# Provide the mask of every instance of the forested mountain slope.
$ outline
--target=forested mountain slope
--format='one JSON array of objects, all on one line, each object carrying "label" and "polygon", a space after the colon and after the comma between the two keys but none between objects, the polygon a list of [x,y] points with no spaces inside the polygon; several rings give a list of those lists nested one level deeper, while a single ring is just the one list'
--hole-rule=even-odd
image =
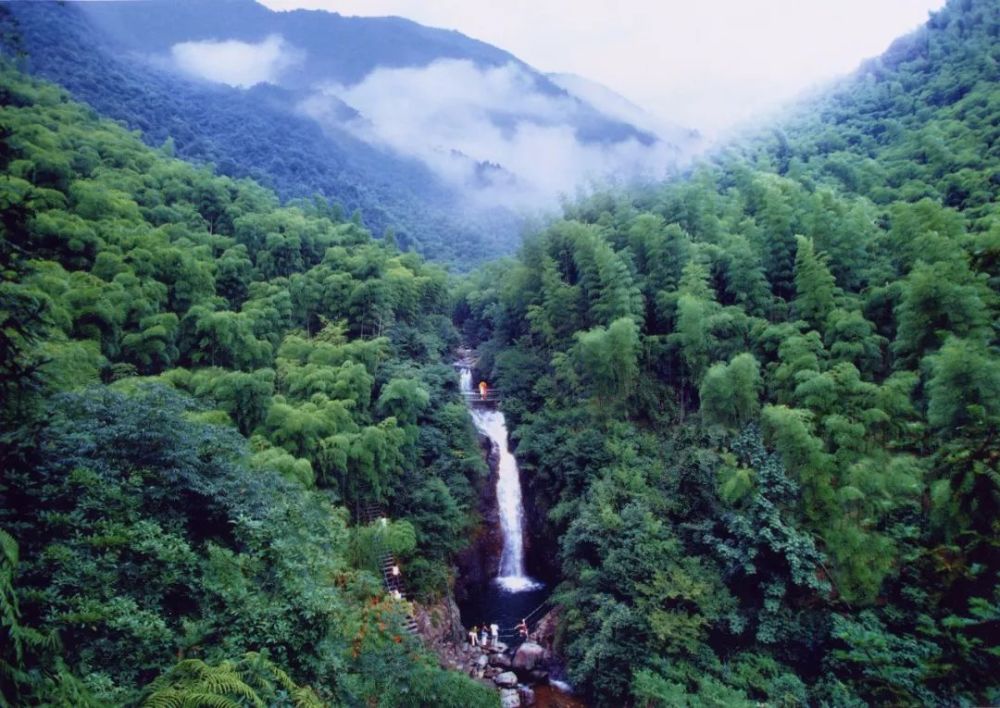
[{"label": "forested mountain slope", "polygon": [[[325,201],[281,207],[275,195],[250,181],[232,181],[158,153],[48,84],[36,83],[5,64],[0,71],[0,198],[3,238],[0,248],[0,378],[2,382],[0,516],[0,705],[345,705],[490,704],[496,696],[457,673],[444,672],[404,628],[405,604],[387,598],[378,573],[377,541],[402,558],[409,590],[424,599],[447,592],[452,556],[477,522],[472,505],[484,469],[453,370],[440,360],[458,341],[448,317],[446,273],[337,216]],[[382,503],[393,520],[385,528],[350,524],[351,511],[367,503]]]},{"label": "forested mountain slope", "polygon": [[[141,131],[145,142],[156,148],[168,140],[179,158],[212,163],[226,176],[251,177],[275,190],[284,199],[320,196],[337,202],[350,214],[359,209],[364,223],[378,236],[391,227],[401,247],[465,267],[515,250],[525,210],[555,207],[557,196],[618,170],[625,176],[657,175],[694,146],[694,137],[676,131],[667,140],[600,112],[508,53],[455,32],[427,28],[399,18],[349,18],[326,12],[273,12],[251,0],[217,2],[149,0],[141,2],[8,2],[2,4],[6,53],[27,52],[23,66],[31,73],[60,84],[100,113]],[[536,143],[552,143],[569,165],[547,165],[535,160]],[[467,99],[441,88],[463,84]]]},{"label": "forested mountain slope", "polygon": [[[178,158],[213,163],[223,174],[237,178],[248,176],[274,189],[283,198],[310,198],[317,193],[336,203],[349,214],[360,210],[365,224],[380,236],[388,227],[396,230],[402,244],[448,260],[459,261],[466,247],[474,254],[507,248],[515,232],[511,215],[501,215],[493,230],[463,224],[452,194],[428,169],[417,163],[376,149],[343,130],[325,130],[309,118],[289,112],[280,91],[276,102],[264,87],[248,91],[186,78],[166,69],[117,55],[113,40],[91,22],[76,4],[36,3],[5,3],[0,10],[8,15],[6,31],[10,44],[28,53],[26,64],[33,73],[57,82],[105,116],[124,122],[129,128],[140,130],[147,143],[156,147],[168,141]],[[478,234],[499,233],[499,242],[479,241]]]},{"label": "forested mountain slope", "polygon": [[526,242],[517,260],[490,265],[460,287],[456,318],[502,389],[528,492],[538,510],[539,537],[561,568],[562,645],[574,684],[597,705],[991,705],[1000,701],[1000,331],[1000,215],[999,4],[981,0],[953,0],[922,28],[770,133],[661,188],[601,195],[567,208],[565,218]]},{"label": "forested mountain slope", "polygon": [[478,64],[498,66],[517,59],[507,52],[454,31],[426,27],[400,17],[363,18],[342,16],[334,12],[299,10],[278,13],[252,0],[217,0],[208,4],[197,0],[173,0],[140,3],[96,1],[80,10],[120,47],[129,52],[150,52],[167,53],[176,43],[226,37],[252,42],[277,32],[305,51],[305,56],[282,77],[282,84],[290,88],[308,88],[313,76],[322,75],[343,83],[357,82],[379,67],[423,66],[440,59],[470,59]]}]

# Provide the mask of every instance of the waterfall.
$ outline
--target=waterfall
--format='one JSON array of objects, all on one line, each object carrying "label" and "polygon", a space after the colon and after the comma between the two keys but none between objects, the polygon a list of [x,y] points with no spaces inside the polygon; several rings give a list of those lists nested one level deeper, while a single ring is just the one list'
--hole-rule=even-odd
[{"label": "waterfall", "polygon": [[[524,514],[519,471],[516,460],[509,448],[506,424],[503,413],[496,410],[470,405],[472,418],[478,430],[489,438],[499,453],[498,475],[496,493],[503,543],[496,581],[505,591],[518,592],[535,589],[541,586],[525,573],[523,536]],[[469,399],[474,402],[477,394],[473,386],[471,369],[463,366],[460,370],[461,389],[464,393],[473,395]]]}]

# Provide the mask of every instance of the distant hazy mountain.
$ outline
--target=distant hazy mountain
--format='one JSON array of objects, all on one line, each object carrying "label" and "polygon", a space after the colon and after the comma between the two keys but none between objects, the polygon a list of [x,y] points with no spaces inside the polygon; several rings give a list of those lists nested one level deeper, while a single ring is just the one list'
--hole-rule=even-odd
[{"label": "distant hazy mountain", "polygon": [[16,26],[6,35],[19,37],[31,71],[62,84],[101,113],[142,131],[152,145],[171,138],[180,157],[215,162],[223,173],[260,178],[286,197],[319,194],[361,211],[366,224],[377,232],[392,226],[400,242],[442,259],[468,263],[511,251],[516,243],[519,213],[555,204],[558,196],[599,181],[660,178],[698,145],[695,133],[656,125],[638,109],[629,113],[584,81],[547,77],[504,51],[456,32],[428,28],[400,18],[355,18],[319,11],[274,12],[250,0],[149,0],[142,2],[4,3]]},{"label": "distant hazy mountain", "polygon": [[702,144],[702,137],[698,131],[659,119],[617,92],[598,82],[572,73],[548,73],[547,78],[568,93],[591,106],[608,117],[625,123],[652,134],[661,140],[685,150],[699,150]]}]

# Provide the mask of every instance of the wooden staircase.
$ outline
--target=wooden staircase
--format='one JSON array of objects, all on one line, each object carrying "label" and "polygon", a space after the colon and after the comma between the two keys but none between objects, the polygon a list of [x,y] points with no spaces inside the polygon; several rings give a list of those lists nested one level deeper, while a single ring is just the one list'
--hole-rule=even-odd
[{"label": "wooden staircase", "polygon": [[[384,588],[389,594],[398,593],[399,599],[406,600],[407,596],[401,573],[395,576],[392,572],[393,567],[398,567],[398,559],[377,540],[377,545],[376,549],[379,555],[378,561]],[[378,523],[380,519],[388,519],[382,507],[375,504],[369,504],[357,510],[358,522],[366,525]],[[415,636],[418,635],[418,627],[410,609],[408,609],[406,620],[404,624],[406,631]]]}]

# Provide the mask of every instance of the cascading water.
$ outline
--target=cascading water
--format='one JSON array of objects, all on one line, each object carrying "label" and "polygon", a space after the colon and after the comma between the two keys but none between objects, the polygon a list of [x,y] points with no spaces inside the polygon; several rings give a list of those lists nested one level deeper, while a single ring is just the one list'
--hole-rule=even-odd
[{"label": "cascading water", "polygon": [[[455,365],[460,371],[461,389],[468,402],[474,423],[481,434],[487,436],[498,453],[496,501],[503,541],[497,576],[492,584],[476,584],[476,589],[459,600],[463,623],[468,627],[494,623],[499,625],[501,640],[512,648],[522,644],[523,639],[515,629],[520,622],[527,622],[530,630],[536,631],[551,590],[526,574],[524,562],[524,513],[519,470],[516,460],[509,447],[505,416],[493,406],[499,398],[496,393],[474,387],[471,368],[474,361],[469,350],[459,351],[463,358]],[[557,664],[547,664],[545,668],[549,673],[549,683],[530,682],[539,697],[538,705],[584,706],[570,694],[568,685],[551,679],[563,668]]]},{"label": "cascading water", "polygon": [[[537,589],[541,585],[526,575],[524,564],[524,549],[523,536],[524,514],[519,471],[516,460],[509,448],[506,424],[503,413],[497,410],[470,406],[474,423],[479,431],[488,437],[499,452],[498,477],[496,487],[496,493],[503,543],[496,582],[502,589],[514,593]],[[463,392],[470,395],[470,400],[475,401],[476,392],[473,387],[471,370],[463,366],[460,371],[461,387]]]}]

